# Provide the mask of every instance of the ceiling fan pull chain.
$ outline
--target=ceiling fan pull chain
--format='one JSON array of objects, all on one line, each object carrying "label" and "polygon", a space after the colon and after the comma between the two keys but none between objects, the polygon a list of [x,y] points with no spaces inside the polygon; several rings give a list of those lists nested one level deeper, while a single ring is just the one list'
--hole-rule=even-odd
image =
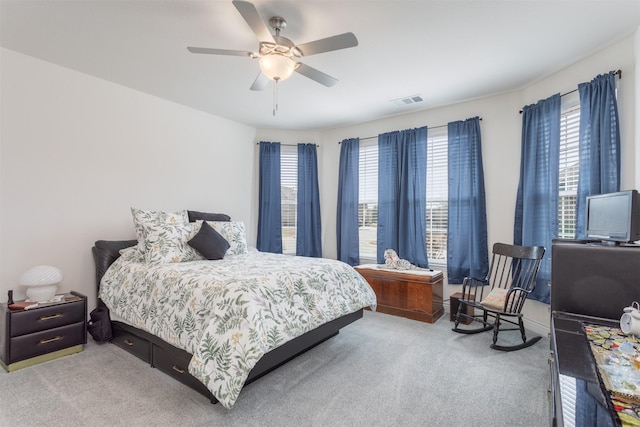
[{"label": "ceiling fan pull chain", "polygon": [[278,79],[275,80],[274,89],[274,101],[273,112],[273,116],[275,116],[278,109]]}]

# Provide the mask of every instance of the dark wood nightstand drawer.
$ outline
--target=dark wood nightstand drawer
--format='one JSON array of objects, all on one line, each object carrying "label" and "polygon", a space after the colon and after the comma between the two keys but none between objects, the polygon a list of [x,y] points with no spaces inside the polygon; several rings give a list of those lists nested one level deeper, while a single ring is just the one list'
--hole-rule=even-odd
[{"label": "dark wood nightstand drawer", "polygon": [[146,339],[132,333],[120,327],[116,322],[112,322],[113,339],[112,342],[113,343],[129,352],[148,363],[151,363],[151,343]]},{"label": "dark wood nightstand drawer", "polygon": [[40,331],[43,331],[84,321],[84,301],[77,302],[73,302],[12,313],[10,328],[10,337],[16,337]]},{"label": "dark wood nightstand drawer", "polygon": [[170,352],[158,346],[153,345],[152,355],[153,359],[152,365],[167,374],[199,392],[212,397],[208,389],[199,381],[188,372],[188,367],[191,357],[189,353],[178,350],[175,352]]},{"label": "dark wood nightstand drawer", "polygon": [[84,344],[85,340],[85,323],[83,321],[73,324],[59,327],[11,338],[11,355],[8,364],[27,359],[77,345]]}]

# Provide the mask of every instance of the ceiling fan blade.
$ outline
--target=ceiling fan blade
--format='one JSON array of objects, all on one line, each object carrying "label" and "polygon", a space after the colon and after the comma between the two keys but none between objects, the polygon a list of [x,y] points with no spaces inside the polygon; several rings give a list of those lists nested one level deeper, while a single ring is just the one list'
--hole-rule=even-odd
[{"label": "ceiling fan blade", "polygon": [[246,1],[234,0],[233,4],[252,30],[256,35],[260,41],[264,42],[266,41],[275,43],[275,41],[267,26],[258,13],[256,7],[251,3]]},{"label": "ceiling fan blade", "polygon": [[338,83],[338,80],[333,77],[326,74],[314,68],[302,63],[297,63],[298,65],[295,71],[300,74],[313,80],[327,87],[331,87]]},{"label": "ceiling fan blade", "polygon": [[255,91],[261,91],[266,88],[266,87],[270,81],[270,79],[261,72],[258,75],[250,88],[250,90]]},{"label": "ceiling fan blade", "polygon": [[188,50],[193,53],[202,54],[228,55],[233,56],[240,56],[251,57],[255,54],[251,53],[253,52],[235,50],[217,49],[212,48],[192,47],[187,47]]},{"label": "ceiling fan blade", "polygon": [[304,56],[308,56],[331,51],[354,47],[358,45],[358,41],[354,34],[350,32],[338,35],[310,42],[295,46],[301,51]]}]

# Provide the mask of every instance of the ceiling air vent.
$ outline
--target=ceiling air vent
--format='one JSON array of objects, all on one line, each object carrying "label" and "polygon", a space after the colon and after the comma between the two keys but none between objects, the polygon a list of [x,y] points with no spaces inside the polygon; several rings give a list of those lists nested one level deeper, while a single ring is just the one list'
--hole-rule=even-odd
[{"label": "ceiling air vent", "polygon": [[423,97],[420,95],[413,95],[408,97],[396,99],[391,101],[396,107],[401,107],[417,103],[420,103],[424,101]]}]

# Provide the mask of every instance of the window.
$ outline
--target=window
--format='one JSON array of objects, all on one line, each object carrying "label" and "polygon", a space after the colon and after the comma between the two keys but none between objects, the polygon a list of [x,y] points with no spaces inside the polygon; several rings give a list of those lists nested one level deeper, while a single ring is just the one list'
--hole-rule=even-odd
[{"label": "window", "polygon": [[560,131],[560,137],[559,182],[558,215],[558,238],[572,239],[575,237],[576,223],[576,212],[577,192],[579,169],[579,133],[580,111],[579,105],[574,105],[563,108],[561,112]]},{"label": "window", "polygon": [[[447,146],[448,142],[446,126],[442,126],[428,131],[427,145],[427,199],[425,215],[427,255],[430,262],[446,263],[446,251],[448,203],[447,180]],[[374,138],[365,142],[361,141],[359,152],[359,198],[358,209],[360,257],[366,259],[376,259],[377,253],[378,177],[378,141]]]},{"label": "window", "polygon": [[426,244],[428,261],[446,264],[446,248],[448,224],[448,148],[448,141],[447,126],[441,126],[428,131],[427,147],[426,222]]},{"label": "window", "polygon": [[378,207],[378,152],[377,137],[360,143],[359,150],[359,192],[358,211],[359,233],[359,250],[361,258],[377,259],[377,229]]},{"label": "window", "polygon": [[296,254],[296,248],[297,212],[297,146],[285,145],[281,145],[281,212],[283,253],[288,254]]}]

